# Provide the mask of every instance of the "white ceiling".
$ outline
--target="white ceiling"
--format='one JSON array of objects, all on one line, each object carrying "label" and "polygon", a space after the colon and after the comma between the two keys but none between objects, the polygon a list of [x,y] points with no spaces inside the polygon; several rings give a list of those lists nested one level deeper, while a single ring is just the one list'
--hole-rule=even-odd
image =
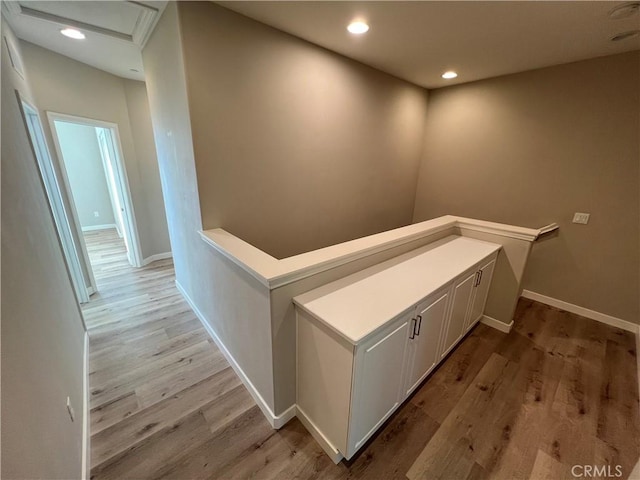
[{"label": "white ceiling", "polygon": [[[222,1],[221,5],[279,29],[427,88],[433,88],[600,56],[640,49],[640,36],[617,42],[608,40],[615,34],[640,29],[640,13],[621,19],[610,19],[608,13],[611,9],[626,2],[600,1],[388,1],[359,2],[311,1]],[[3,2],[3,12],[20,38],[119,76],[140,80],[144,79],[141,50],[168,1],[44,1],[22,0]],[[355,36],[346,32],[346,25],[353,19],[365,20],[372,28],[364,36]],[[86,40],[76,41],[62,36],[59,32],[65,25],[81,29],[87,36]],[[443,80],[440,75],[451,68],[460,74],[456,80]]]},{"label": "white ceiling", "polygon": [[[624,2],[564,1],[558,2],[536,1],[432,1],[412,2],[304,2],[241,1],[237,2],[217,2],[225,7],[321,46],[428,88],[433,88],[585,59],[640,49],[640,35],[617,43],[609,40],[613,35],[640,28],[640,14],[617,20],[609,18],[608,11]],[[345,28],[352,19],[364,19],[370,26],[370,32],[361,36],[350,35]],[[440,75],[451,68],[460,74],[456,80],[443,80]]]},{"label": "white ceiling", "polygon": [[[118,1],[23,1],[2,2],[3,12],[18,37],[22,39],[121,77],[139,80],[144,80],[141,50],[160,17],[168,1],[150,1],[140,2]],[[74,27],[86,34],[85,40],[73,40],[61,35],[60,30],[65,27]]]}]

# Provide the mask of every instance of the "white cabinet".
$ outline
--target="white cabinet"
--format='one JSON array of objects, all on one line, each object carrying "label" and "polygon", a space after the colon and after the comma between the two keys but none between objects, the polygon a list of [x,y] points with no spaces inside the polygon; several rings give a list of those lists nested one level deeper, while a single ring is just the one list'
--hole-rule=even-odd
[{"label": "white cabinet", "polygon": [[443,343],[440,349],[440,359],[444,358],[467,332],[482,318],[496,261],[495,257],[491,257],[488,261],[482,262],[470,271],[462,275],[454,284],[452,294],[452,304],[448,322],[443,335]]},{"label": "white cabinet", "polygon": [[402,373],[406,348],[409,335],[409,328],[413,311],[392,324],[387,330],[356,348],[355,358],[352,412],[349,429],[349,439],[346,455],[348,459],[360,447],[394,411],[403,399],[402,384]]},{"label": "white cabinet", "polygon": [[466,272],[461,278],[456,280],[452,288],[452,304],[446,328],[443,337],[443,344],[440,352],[440,359],[444,358],[464,334],[464,330],[467,323],[469,309],[473,293],[476,276],[476,269],[471,272]]},{"label": "white cabinet", "polygon": [[449,292],[450,288],[446,288],[419,304],[412,322],[407,352],[407,363],[404,395],[408,396],[426,377],[439,362],[438,347],[442,328],[445,322],[450,297]]},{"label": "white cabinet", "polygon": [[482,314],[495,262],[500,246],[463,237],[451,236],[417,250],[362,271],[294,298],[297,321],[297,416],[334,461],[351,458],[459,341]]},{"label": "white cabinet", "polygon": [[488,263],[480,264],[482,265],[478,271],[475,283],[475,289],[465,333],[473,327],[482,317],[486,303],[496,261],[493,257]]},{"label": "white cabinet", "polygon": [[351,344],[303,311],[297,311],[297,414],[302,422],[335,462],[343,457],[350,458],[395,410],[405,398],[403,376],[406,361],[407,345],[412,332],[415,309],[410,309],[358,345]]}]

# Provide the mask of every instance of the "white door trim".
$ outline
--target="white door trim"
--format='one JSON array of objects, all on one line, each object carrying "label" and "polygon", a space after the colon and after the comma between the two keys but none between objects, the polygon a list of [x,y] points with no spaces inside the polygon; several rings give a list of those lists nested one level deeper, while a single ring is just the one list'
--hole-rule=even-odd
[{"label": "white door trim", "polygon": [[[124,157],[122,150],[119,132],[117,124],[100,120],[55,112],[47,111],[47,115],[60,165],[62,171],[67,192],[71,192],[65,170],[62,164],[63,159],[55,126],[55,121],[61,121],[94,127],[108,129],[111,133],[116,155],[113,160],[115,164],[114,172],[115,180],[121,194],[124,211],[125,232],[123,233],[131,250],[131,262],[134,267],[143,267],[143,262],[135,214],[129,186]],[[78,228],[80,228],[79,222],[77,222]]]},{"label": "white door trim", "polygon": [[[61,186],[56,172],[53,166],[53,161],[47,145],[40,116],[36,108],[20,96],[19,92],[16,91],[18,102],[33,151],[37,162],[41,180],[46,194],[48,198],[48,202],[58,234],[59,242],[65,258],[69,276],[79,303],[87,303],[94,285],[87,285],[79,256],[82,247],[77,245],[71,232],[71,226],[69,220],[69,213],[62,199],[60,190]],[[39,131],[35,133],[28,117],[35,117]],[[34,138],[40,134],[41,138]]]}]

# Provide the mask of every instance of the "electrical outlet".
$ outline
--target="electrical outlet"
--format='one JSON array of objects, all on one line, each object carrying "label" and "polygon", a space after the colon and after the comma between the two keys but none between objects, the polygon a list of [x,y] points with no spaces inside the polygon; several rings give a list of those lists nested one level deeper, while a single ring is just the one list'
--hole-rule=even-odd
[{"label": "electrical outlet", "polygon": [[66,404],[69,415],[72,422],[76,421],[75,420],[75,412],[72,406],[70,401],[70,397],[67,397],[67,402]]},{"label": "electrical outlet", "polygon": [[94,217],[96,217],[96,218],[100,216],[99,212],[97,211],[92,212],[94,213]]},{"label": "electrical outlet", "polygon": [[574,215],[573,219],[573,223],[580,224],[588,224],[589,219],[590,215],[589,213],[584,213],[576,212]]}]

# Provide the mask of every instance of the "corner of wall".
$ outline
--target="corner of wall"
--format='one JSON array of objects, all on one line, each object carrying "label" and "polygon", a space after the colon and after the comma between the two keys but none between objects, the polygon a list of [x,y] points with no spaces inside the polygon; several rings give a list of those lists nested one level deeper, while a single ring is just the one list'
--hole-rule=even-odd
[{"label": "corner of wall", "polygon": [[427,134],[428,123],[427,121],[429,113],[429,99],[431,92],[429,89],[423,87],[425,100],[425,112],[423,120],[422,136],[423,138],[419,159],[418,170],[416,175],[413,206],[412,213],[412,223],[416,223],[419,221],[425,220],[425,218],[417,218],[417,206],[419,199],[418,195],[420,186],[420,179],[426,169],[425,165],[425,161]]}]

